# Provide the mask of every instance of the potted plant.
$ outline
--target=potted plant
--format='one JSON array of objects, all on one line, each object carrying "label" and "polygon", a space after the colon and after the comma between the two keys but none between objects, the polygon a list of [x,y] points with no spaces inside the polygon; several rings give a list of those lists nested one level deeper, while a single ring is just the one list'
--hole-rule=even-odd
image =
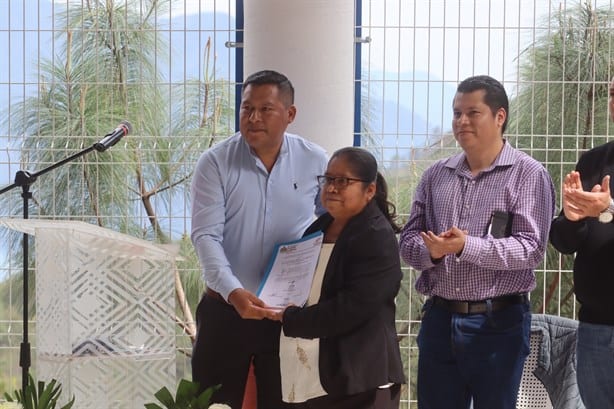
[{"label": "potted plant", "polygon": [[189,381],[183,378],[179,383],[174,398],[168,388],[164,387],[157,391],[154,395],[163,406],[155,403],[149,403],[145,404],[145,409],[231,409],[228,405],[216,404],[211,405],[210,402],[213,393],[221,387],[221,385],[212,386],[199,393],[200,389],[198,382]]},{"label": "potted plant", "polygon": [[[28,383],[25,390],[17,390],[11,395],[5,392],[5,398],[8,402],[1,404],[2,409],[22,408],[25,409],[55,409],[61,394],[61,385],[57,380],[53,379],[47,384],[43,381],[35,382],[31,375],[32,374],[28,374]],[[71,400],[63,406],[60,406],[59,409],[71,409],[75,400],[74,395]]]}]

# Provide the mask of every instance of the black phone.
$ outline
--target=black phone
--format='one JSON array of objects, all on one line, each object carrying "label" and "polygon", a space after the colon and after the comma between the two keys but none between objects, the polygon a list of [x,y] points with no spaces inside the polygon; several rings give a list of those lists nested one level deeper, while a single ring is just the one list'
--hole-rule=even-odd
[{"label": "black phone", "polygon": [[511,236],[512,218],[512,213],[507,212],[503,211],[492,211],[491,218],[488,226],[487,233],[491,235],[495,238],[502,238]]}]

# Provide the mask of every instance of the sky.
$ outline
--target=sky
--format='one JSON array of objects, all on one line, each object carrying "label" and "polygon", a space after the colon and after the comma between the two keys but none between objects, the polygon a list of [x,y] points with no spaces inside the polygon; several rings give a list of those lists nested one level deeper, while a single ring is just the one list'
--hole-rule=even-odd
[{"label": "sky", "polygon": [[[362,48],[363,81],[370,82],[368,92],[381,111],[395,108],[397,112],[380,119],[382,123],[372,126],[385,134],[397,127],[418,133],[436,128],[446,130],[450,128],[451,102],[457,82],[471,75],[487,74],[502,80],[511,97],[515,94],[520,54],[524,48],[547,30],[548,17],[560,7],[570,7],[577,2],[563,0],[363,0],[362,37],[371,39]],[[0,0],[7,13],[0,13],[0,61],[10,62],[0,65],[0,112],[14,102],[37,91],[36,65],[40,57],[57,53],[50,39],[54,25],[50,11],[57,12],[67,6],[67,1],[82,4],[83,0]],[[199,55],[190,51],[194,41],[201,41],[209,28],[218,30],[215,46],[218,68],[222,76],[229,76],[228,61],[229,49],[224,46],[236,12],[234,0],[174,0],[168,14],[159,16],[160,21],[173,21],[173,29],[183,26],[187,29],[184,40],[175,42],[172,58],[177,62],[170,71],[171,80],[183,78],[190,67],[198,66]],[[9,169],[1,164],[13,160],[3,128],[0,123],[0,186],[10,183],[16,169],[14,163]],[[595,5],[609,4],[613,0],[593,1]],[[211,13],[215,13],[220,18],[213,19]]]},{"label": "sky", "polygon": [[[515,0],[362,0],[363,7],[362,24],[368,27],[362,35],[370,37],[372,41],[368,48],[370,68],[374,71],[391,72],[428,72],[447,81],[455,81],[479,70],[486,70],[499,79],[513,79],[516,71],[515,57],[522,42],[533,37],[535,26],[544,25],[548,16],[560,6],[572,5],[574,1]],[[205,12],[220,12],[235,17],[234,1],[195,0],[175,1],[171,13],[174,17]],[[593,2],[597,4],[608,4],[609,0]],[[414,27],[418,27],[415,38],[412,33]],[[505,47],[501,47],[501,42],[505,42]]]}]

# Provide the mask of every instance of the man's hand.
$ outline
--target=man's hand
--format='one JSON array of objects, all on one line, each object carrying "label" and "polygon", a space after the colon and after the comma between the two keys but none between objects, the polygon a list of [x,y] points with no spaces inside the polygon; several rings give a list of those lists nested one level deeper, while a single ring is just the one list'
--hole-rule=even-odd
[{"label": "man's hand", "polygon": [[588,217],[598,217],[601,212],[608,208],[611,196],[610,191],[610,176],[606,175],[602,180],[601,184],[597,184],[589,191],[583,191],[580,175],[578,171],[573,171],[565,176],[562,188],[563,210],[565,217],[571,221],[578,221]]},{"label": "man's hand", "polygon": [[460,229],[454,226],[450,229],[437,235],[432,232],[433,231],[421,232],[420,234],[430,254],[432,259],[439,259],[449,254],[460,254],[464,248],[466,237],[469,232]]},{"label": "man's hand", "polygon": [[277,311],[266,307],[265,303],[254,294],[242,288],[238,288],[231,292],[228,298],[229,303],[231,304],[243,319],[258,319],[258,320],[266,318],[275,320]]}]

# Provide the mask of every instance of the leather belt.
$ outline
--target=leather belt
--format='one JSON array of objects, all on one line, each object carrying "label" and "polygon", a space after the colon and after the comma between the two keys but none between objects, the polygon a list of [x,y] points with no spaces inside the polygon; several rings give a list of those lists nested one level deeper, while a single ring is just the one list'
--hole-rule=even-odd
[{"label": "leather belt", "polygon": [[205,293],[206,296],[213,298],[224,303],[228,303],[227,302],[220,293],[217,292],[209,288],[206,288]]},{"label": "leather belt", "polygon": [[461,301],[444,299],[438,296],[433,296],[432,299],[434,305],[442,306],[452,313],[467,314],[480,314],[487,313],[489,309],[488,305],[490,301],[490,311],[495,312],[503,309],[512,305],[528,303],[528,296],[525,292],[521,294],[516,294],[500,296],[478,301]]}]

